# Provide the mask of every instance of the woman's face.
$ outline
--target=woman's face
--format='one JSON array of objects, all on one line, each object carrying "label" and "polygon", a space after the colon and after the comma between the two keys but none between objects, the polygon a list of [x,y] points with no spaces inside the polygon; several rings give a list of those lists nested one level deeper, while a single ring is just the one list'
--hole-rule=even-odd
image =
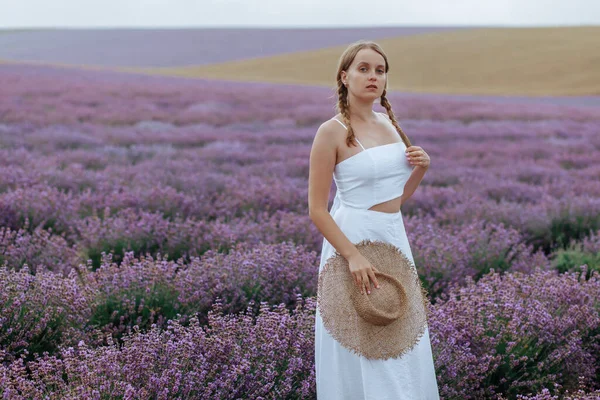
[{"label": "woman's face", "polygon": [[[382,55],[368,47],[359,51],[347,71],[342,71],[341,76],[342,81],[347,87],[350,93],[358,97],[370,98],[375,99],[381,96],[385,87],[387,78],[385,70],[385,61]],[[374,85],[375,88],[369,87]]]}]

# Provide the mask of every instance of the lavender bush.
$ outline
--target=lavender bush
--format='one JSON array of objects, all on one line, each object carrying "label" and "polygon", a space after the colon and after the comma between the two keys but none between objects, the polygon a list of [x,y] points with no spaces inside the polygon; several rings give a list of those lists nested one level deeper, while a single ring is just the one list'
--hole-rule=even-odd
[{"label": "lavender bush", "polygon": [[[550,390],[544,388],[540,393],[533,395],[517,395],[516,400],[560,400],[558,399],[566,400],[597,400],[600,396],[600,390],[586,391],[587,384],[583,383],[579,386],[581,387],[575,391],[566,390],[564,394],[560,396],[558,395],[552,395]],[[498,398],[498,400],[505,400],[506,398],[501,395]]]},{"label": "lavender bush", "polygon": [[83,258],[91,259],[95,268],[100,266],[102,252],[111,253],[114,261],[120,263],[126,251],[132,251],[138,255],[162,253],[166,258],[176,260],[183,257],[188,263],[191,258],[200,256],[210,250],[226,253],[239,242],[254,246],[260,243],[276,243],[291,241],[298,245],[304,245],[311,250],[319,251],[323,240],[318,236],[318,231],[310,221],[307,215],[299,215],[294,213],[279,211],[272,213],[265,212],[227,220],[221,219],[213,221],[196,220],[192,218],[183,219],[178,217],[170,221],[164,218],[158,213],[153,213],[132,209],[118,210],[112,217],[110,209],[98,216],[87,217],[75,222],[72,227],[71,239],[78,245]]},{"label": "lavender bush", "polygon": [[199,258],[195,258],[188,264],[165,260],[160,256],[155,260],[151,257],[134,258],[133,252],[127,253],[119,265],[112,260],[111,254],[103,255],[101,267],[93,272],[83,269],[79,269],[82,284],[94,295],[89,300],[91,312],[87,317],[85,330],[96,334],[88,340],[99,340],[97,333],[111,334],[116,340],[136,325],[145,332],[153,324],[164,329],[168,321],[174,319],[178,313],[183,316],[182,322],[186,322],[188,316],[196,316],[201,324],[206,324],[208,312],[216,300],[223,301],[222,310],[233,314],[246,309],[249,303],[282,304],[290,309],[294,309],[297,295],[307,296],[316,294],[316,253],[307,251],[290,243],[267,245],[262,243],[256,246],[238,245],[227,255],[212,251]]},{"label": "lavender bush", "polygon": [[28,265],[29,270],[32,274],[36,274],[40,270],[49,270],[67,276],[71,268],[70,266],[77,262],[79,257],[75,248],[69,245],[63,237],[53,234],[51,228],[47,231],[38,227],[31,233],[28,232],[28,221],[26,221],[24,227],[15,232],[7,227],[0,227],[0,264],[14,270],[20,270],[24,265]]},{"label": "lavender bush", "polygon": [[80,330],[88,316],[90,293],[87,288],[79,285],[76,274],[72,273],[66,278],[61,277],[56,273],[45,271],[32,275],[26,265],[16,272],[0,265],[0,362],[11,361],[23,356],[30,361],[34,354],[43,352],[54,353],[67,338],[78,338],[86,335]]},{"label": "lavender bush", "polygon": [[583,239],[583,242],[571,241],[568,248],[558,250],[552,254],[552,262],[553,266],[557,271],[562,272],[577,270],[582,265],[587,265],[588,269],[587,279],[595,271],[600,271],[600,230]]},{"label": "lavender bush", "polygon": [[519,232],[512,228],[505,228],[503,224],[490,223],[480,220],[461,225],[441,226],[430,217],[420,218],[410,217],[405,219],[406,228],[412,239],[411,244],[415,262],[423,283],[429,293],[432,303],[452,285],[463,284],[468,277],[476,281],[492,269],[500,273],[508,271],[532,272],[535,268],[550,269],[550,263],[542,251],[532,252],[532,245],[526,246]]},{"label": "lavender bush", "polygon": [[283,306],[271,306],[261,302],[259,314],[255,319],[250,311],[237,314],[223,314],[220,302],[216,302],[208,315],[210,324],[203,328],[194,317],[186,328],[176,319],[171,320],[165,330],[153,325],[145,334],[136,327],[125,336],[123,345],[115,344],[109,334],[106,346],[93,348],[81,340],[77,345],[61,348],[59,356],[37,355],[35,360],[26,363],[20,358],[7,365],[0,365],[0,395],[13,399],[36,398],[89,399],[103,398],[210,399],[252,398],[275,399],[299,399],[314,398],[315,390],[313,356],[315,299],[298,297],[295,309],[291,311]]},{"label": "lavender bush", "polygon": [[[73,344],[62,346],[56,355],[36,354],[33,360],[25,360],[25,355],[0,365],[0,394],[14,398],[50,396],[64,398],[128,397],[224,399],[244,397],[272,399],[284,398],[297,399],[315,398],[313,355],[315,296],[304,298],[298,294],[292,311],[282,303],[275,307],[262,302],[257,316],[253,310],[255,302],[250,300],[247,310],[238,313],[224,312],[224,304],[220,298],[211,305],[206,326],[201,324],[195,316],[183,325],[179,315],[169,321],[163,330],[153,323],[145,333],[136,324],[124,333],[122,343],[116,343],[109,332],[104,346],[97,346],[83,339]],[[600,285],[600,277],[596,271],[588,281],[581,274],[539,270],[529,275],[518,272],[501,275],[492,270],[476,283],[470,279],[464,287],[453,287],[443,302],[433,306],[429,323],[442,398],[519,398],[524,399],[593,398],[600,345],[600,304],[596,295]]]},{"label": "lavender bush", "polygon": [[555,388],[576,390],[581,378],[585,384],[596,384],[600,375],[600,314],[600,275],[595,271],[587,281],[584,272],[559,274],[555,271],[537,270],[529,275],[518,272],[502,275],[493,271],[475,283],[469,276],[466,285],[449,291],[433,309],[430,325],[433,347],[441,393],[444,397],[469,399],[490,398],[498,394],[508,395],[512,398],[518,394],[534,393],[545,388],[555,392]]},{"label": "lavender bush", "polygon": [[256,246],[239,245],[226,255],[210,251],[200,260],[195,260],[177,275],[176,284],[180,294],[179,301],[198,314],[201,323],[205,323],[205,317],[213,302],[219,299],[223,302],[222,310],[231,314],[246,309],[251,301],[257,304],[264,301],[274,304],[282,304],[291,309],[295,307],[298,294],[304,297],[316,295],[317,270],[313,267],[319,263],[315,252],[307,252],[303,247],[288,243],[269,245],[260,243]]}]

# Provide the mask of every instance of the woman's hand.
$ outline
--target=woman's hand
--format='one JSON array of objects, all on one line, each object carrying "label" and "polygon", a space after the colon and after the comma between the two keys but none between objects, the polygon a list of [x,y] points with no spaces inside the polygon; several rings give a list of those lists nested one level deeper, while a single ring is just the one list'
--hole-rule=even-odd
[{"label": "woman's hand", "polygon": [[371,285],[370,284],[369,279],[371,280],[376,288],[379,288],[379,284],[375,276],[374,271],[379,272],[362,254],[357,252],[355,255],[348,258],[349,266],[350,271],[354,278],[354,282],[363,295],[366,289],[367,294],[370,294]]},{"label": "woman's hand", "polygon": [[422,167],[426,169],[430,166],[430,159],[427,153],[419,146],[409,146],[406,150],[407,159],[411,165],[418,166]]}]

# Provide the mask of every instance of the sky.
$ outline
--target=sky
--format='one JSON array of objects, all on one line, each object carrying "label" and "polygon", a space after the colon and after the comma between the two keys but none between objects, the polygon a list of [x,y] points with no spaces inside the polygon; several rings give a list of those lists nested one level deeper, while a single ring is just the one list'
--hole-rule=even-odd
[{"label": "sky", "polygon": [[600,0],[160,0],[0,0],[0,28],[71,27],[165,27],[334,27],[357,26],[559,26],[600,25]]}]

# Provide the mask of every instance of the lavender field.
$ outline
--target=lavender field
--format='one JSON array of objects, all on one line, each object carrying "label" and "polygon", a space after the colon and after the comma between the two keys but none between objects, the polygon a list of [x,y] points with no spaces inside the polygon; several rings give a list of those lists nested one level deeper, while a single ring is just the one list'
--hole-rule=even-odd
[{"label": "lavender field", "polygon": [[[308,155],[317,126],[334,115],[334,90],[318,87],[195,80],[7,64],[0,66],[0,362],[0,393],[4,399],[314,399],[314,320],[318,263],[323,238],[307,216]],[[392,94],[388,95],[400,123],[414,145],[425,148],[432,163],[416,194],[403,205],[404,222],[419,274],[431,297],[430,335],[442,399],[597,399],[600,392],[600,107],[533,102]]]}]

